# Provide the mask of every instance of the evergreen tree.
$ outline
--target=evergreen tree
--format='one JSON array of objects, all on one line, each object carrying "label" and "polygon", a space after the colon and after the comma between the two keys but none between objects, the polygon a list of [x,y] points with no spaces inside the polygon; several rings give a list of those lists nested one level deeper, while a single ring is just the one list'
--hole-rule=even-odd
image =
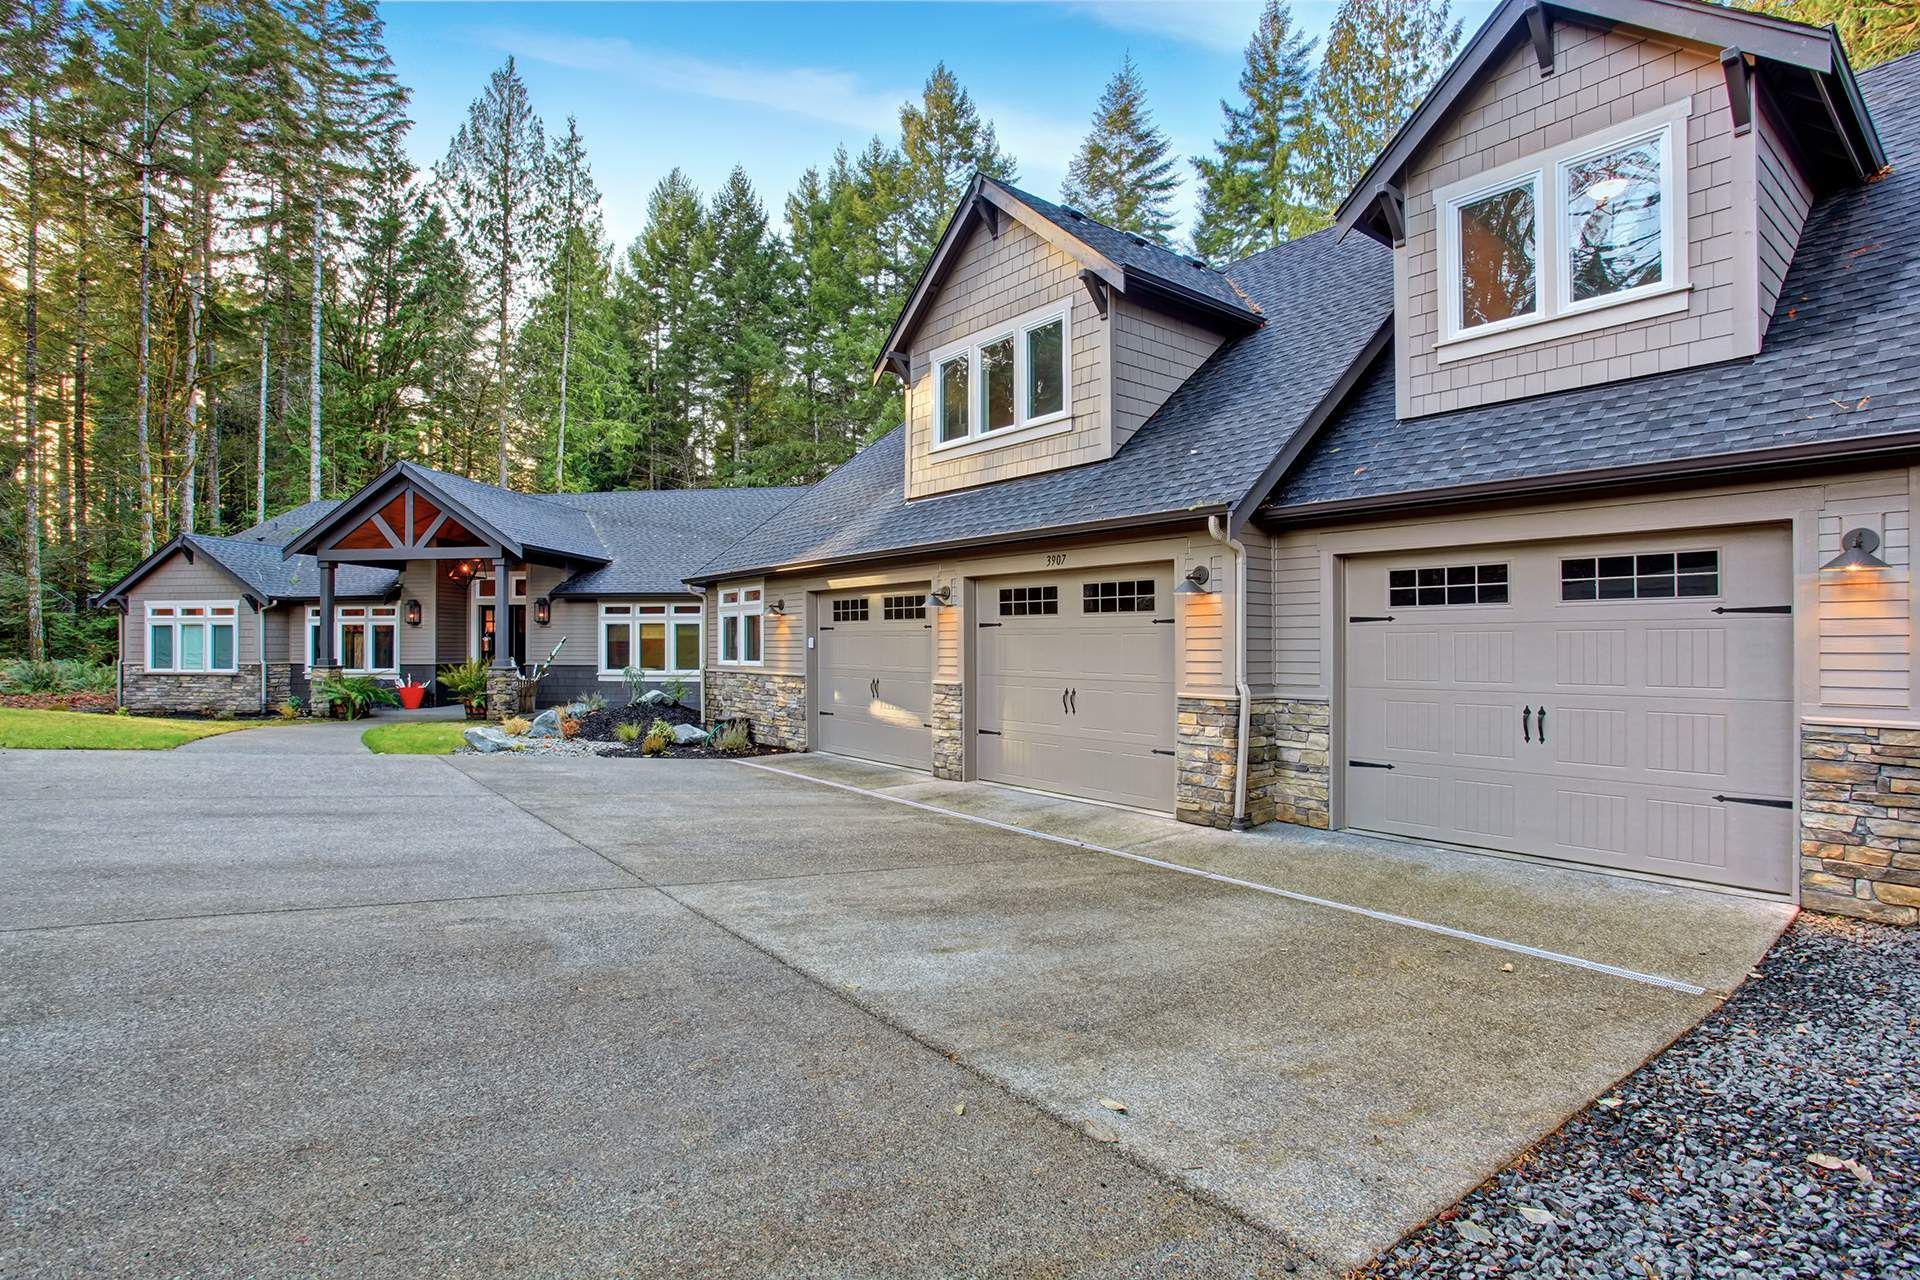
[{"label": "evergreen tree", "polygon": [[1282,0],[1268,0],[1247,49],[1238,105],[1221,100],[1224,136],[1215,143],[1215,156],[1193,159],[1202,189],[1193,241],[1196,253],[1218,263],[1226,263],[1303,235],[1325,224],[1325,211],[1311,199],[1308,149],[1313,133],[1311,58],[1314,43],[1294,28],[1290,7]]},{"label": "evergreen tree", "polygon": [[554,167],[552,183],[559,244],[558,296],[561,302],[561,344],[558,356],[557,426],[553,454],[553,483],[556,490],[564,490],[569,398],[568,390],[573,356],[574,254],[583,244],[597,258],[600,252],[601,229],[598,190],[594,185],[575,119],[569,116],[566,136],[556,145],[552,159]]},{"label": "evergreen tree", "polygon": [[1012,182],[1018,177],[1016,159],[1000,150],[994,126],[981,118],[970,96],[942,61],[928,77],[919,104],[904,104],[900,110],[908,256],[918,269],[930,256],[964,188],[976,171]]},{"label": "evergreen tree", "polygon": [[783,309],[785,262],[783,247],[769,230],[765,211],[743,167],[736,166],[715,196],[708,215],[713,256],[710,278],[714,432],[712,473],[725,484],[748,480],[748,449],[761,443],[772,422],[774,395],[783,363]]},{"label": "evergreen tree", "polygon": [[509,421],[514,398],[511,357],[515,297],[523,292],[528,276],[548,259],[553,239],[547,146],[542,125],[534,113],[525,87],[511,57],[493,74],[483,95],[474,101],[437,174],[450,223],[456,227],[476,277],[485,282],[496,326],[494,385],[498,433],[497,483],[504,486],[510,482]]},{"label": "evergreen tree", "polygon": [[[584,225],[574,225],[554,257],[541,295],[534,303],[519,336],[517,365],[526,371],[519,388],[524,418],[547,429],[538,443],[539,456],[552,459],[551,481],[555,490],[579,489],[585,483],[614,475],[614,487],[626,484],[621,470],[634,447],[635,393],[631,363],[616,301],[610,248]],[[569,432],[563,454],[559,432]]]},{"label": "evergreen tree", "polygon": [[1731,0],[1736,7],[1816,26],[1837,28],[1853,66],[1857,69],[1869,68],[1920,49],[1920,4],[1912,0],[1880,0],[1870,3],[1863,0]]},{"label": "evergreen tree", "polygon": [[1331,207],[1341,202],[1451,60],[1460,42],[1461,24],[1452,17],[1448,0],[1343,0],[1329,33],[1315,93],[1319,121],[1312,164],[1313,190],[1321,205]]},{"label": "evergreen tree", "polygon": [[[657,184],[649,197],[646,227],[628,251],[626,266],[616,285],[620,322],[633,356],[636,423],[635,451],[621,480],[636,487],[667,488],[696,484],[703,469],[695,426],[705,417],[704,389],[711,363],[711,303],[707,292],[713,248],[700,193],[677,167]],[[600,478],[595,487],[605,487],[609,480]]]},{"label": "evergreen tree", "polygon": [[1179,182],[1168,136],[1153,125],[1138,70],[1129,54],[1106,87],[1093,117],[1093,128],[1070,163],[1061,193],[1063,200],[1107,224],[1166,243],[1173,226],[1172,200]]}]

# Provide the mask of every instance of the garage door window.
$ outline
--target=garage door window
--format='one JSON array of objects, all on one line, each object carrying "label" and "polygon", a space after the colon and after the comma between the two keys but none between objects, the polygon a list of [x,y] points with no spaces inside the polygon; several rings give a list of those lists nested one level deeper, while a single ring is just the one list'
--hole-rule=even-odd
[{"label": "garage door window", "polygon": [[924,620],[926,616],[926,603],[924,595],[890,595],[883,597],[883,621],[901,621]]},{"label": "garage door window", "polygon": [[1025,586],[999,589],[999,616],[1008,617],[1058,615],[1058,589],[1055,585],[1042,586]]},{"label": "garage door window", "polygon": [[1388,604],[1395,609],[1427,606],[1508,604],[1510,599],[1507,563],[1391,569],[1388,576]]},{"label": "garage door window", "polygon": [[1563,601],[1604,601],[1644,599],[1713,597],[1719,595],[1718,551],[1694,551],[1643,553],[1568,559],[1561,560],[1562,596]]},{"label": "garage door window", "polygon": [[831,612],[832,620],[836,623],[867,622],[870,616],[868,600],[863,597],[855,599],[840,599],[832,601]]},{"label": "garage door window", "polygon": [[1124,613],[1153,612],[1155,603],[1154,581],[1150,579],[1083,583],[1083,613]]}]

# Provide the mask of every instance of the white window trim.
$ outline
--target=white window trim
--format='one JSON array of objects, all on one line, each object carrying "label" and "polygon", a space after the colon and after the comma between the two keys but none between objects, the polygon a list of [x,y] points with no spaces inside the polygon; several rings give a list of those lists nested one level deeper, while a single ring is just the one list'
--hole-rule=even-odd
[{"label": "white window trim", "polygon": [[[1686,310],[1689,290],[1687,125],[1693,102],[1688,98],[1622,123],[1435,190],[1440,300],[1436,362],[1445,364]],[[1660,283],[1576,303],[1570,301],[1571,277],[1564,246],[1564,177],[1569,166],[1594,154],[1638,140],[1658,137],[1664,183],[1662,254],[1664,278]],[[1532,179],[1536,212],[1536,299],[1533,313],[1463,330],[1460,323],[1461,279],[1458,211],[1462,205]]]},{"label": "white window trim", "polygon": [[[400,672],[400,608],[396,605],[343,605],[335,603],[333,654],[337,664],[344,651],[343,635],[347,626],[367,627],[391,625],[394,632],[394,664],[390,667],[340,667],[342,673],[354,675],[398,676]],[[314,649],[314,626],[320,621],[318,607],[308,607],[303,630],[306,655],[306,669],[310,673],[318,657]],[[343,616],[343,609],[367,609],[366,614],[350,620]],[[370,655],[375,651],[369,634],[366,652]],[[380,616],[375,615],[375,610],[382,611]]]},{"label": "white window trim", "polygon": [[[151,600],[146,603],[143,637],[142,670],[149,674],[230,675],[238,673],[240,641],[239,624],[241,602],[237,600]],[[229,625],[233,628],[232,665],[223,667],[182,668],[179,663],[182,648],[180,632],[183,627],[196,626],[208,631],[202,650],[210,664],[213,652],[211,629],[217,623],[212,614],[213,609],[231,609],[231,615],[218,621],[218,625]],[[152,666],[152,633],[156,624],[173,628],[173,665],[165,667]],[[208,612],[201,617],[183,618],[178,613],[184,609],[202,609]],[[155,619],[156,609],[171,610],[173,616]]]},{"label": "white window trim", "polygon": [[[765,617],[765,587],[762,581],[724,583],[715,591],[720,622],[718,660],[721,665],[758,668],[765,665],[766,634]],[[730,620],[741,620],[750,616],[761,616],[759,655],[752,659],[725,656],[725,648]],[[745,621],[738,621],[734,629],[744,642]],[[751,601],[745,598],[749,592],[758,594]]]},{"label": "white window trim", "polygon": [[[637,657],[640,653],[639,639],[632,631],[643,623],[659,623],[667,628],[664,652],[670,662],[676,650],[675,629],[692,625],[697,639],[695,651],[703,662],[705,650],[704,606],[695,602],[634,600],[601,602],[598,612],[597,648],[598,676],[605,681],[623,679],[626,668],[611,667],[607,657],[607,628],[609,623],[626,623],[629,628],[629,653]],[[640,668],[645,678],[663,681],[701,677],[701,665],[691,667]],[[658,614],[641,614],[641,608],[664,610]]]},{"label": "white window trim", "polygon": [[[944,455],[962,455],[1069,431],[1073,412],[1072,304],[1070,300],[1049,304],[942,346],[929,355],[930,400],[932,409],[929,452]],[[1063,380],[1061,409],[1039,416],[1029,415],[1029,378],[1028,333],[1058,320],[1062,327]],[[987,432],[979,403],[984,387],[981,376],[980,349],[1011,337],[1014,349],[1015,417],[1013,425]],[[961,354],[968,360],[967,434],[943,442],[938,438],[943,415],[944,394],[940,372],[941,366]]]}]

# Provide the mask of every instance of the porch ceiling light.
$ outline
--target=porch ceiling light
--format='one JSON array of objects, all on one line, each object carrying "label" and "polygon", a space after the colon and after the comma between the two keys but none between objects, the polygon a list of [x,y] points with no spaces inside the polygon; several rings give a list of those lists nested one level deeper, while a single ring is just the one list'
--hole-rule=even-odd
[{"label": "porch ceiling light", "polygon": [[926,598],[927,607],[937,608],[948,607],[951,603],[952,589],[949,584],[943,584],[929,592]]},{"label": "porch ceiling light", "polygon": [[422,624],[423,614],[421,602],[416,599],[408,599],[405,603],[405,618],[408,625],[413,626],[418,626]]},{"label": "porch ceiling light", "polygon": [[1204,565],[1195,565],[1174,589],[1175,594],[1207,594],[1212,591],[1208,585],[1211,576],[1208,567]]},{"label": "porch ceiling light", "polygon": [[1841,552],[1822,566],[1822,571],[1838,571],[1845,572],[1887,568],[1891,566],[1874,554],[1882,542],[1873,530],[1865,528],[1853,528],[1843,535]]},{"label": "porch ceiling light", "polygon": [[545,626],[551,622],[551,599],[543,596],[535,602],[535,618],[538,625]]}]

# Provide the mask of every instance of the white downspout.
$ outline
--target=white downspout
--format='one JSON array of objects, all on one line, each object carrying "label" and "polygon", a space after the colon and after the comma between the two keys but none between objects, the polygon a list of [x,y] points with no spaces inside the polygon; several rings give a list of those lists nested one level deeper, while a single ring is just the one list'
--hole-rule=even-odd
[{"label": "white downspout", "polygon": [[1207,529],[1210,537],[1228,548],[1234,557],[1234,583],[1235,685],[1238,703],[1236,760],[1233,814],[1231,825],[1233,830],[1250,830],[1252,825],[1247,815],[1247,779],[1250,755],[1250,689],[1245,679],[1246,654],[1246,549],[1238,539],[1227,535],[1218,515],[1208,517]]}]

